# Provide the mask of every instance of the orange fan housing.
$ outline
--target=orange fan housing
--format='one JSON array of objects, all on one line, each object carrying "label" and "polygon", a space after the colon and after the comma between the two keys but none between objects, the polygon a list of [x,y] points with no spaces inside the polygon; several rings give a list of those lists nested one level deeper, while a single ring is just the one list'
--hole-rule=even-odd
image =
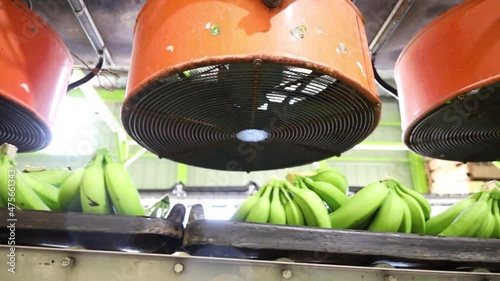
[{"label": "orange fan housing", "polygon": [[72,59],[68,50],[53,29],[38,16],[26,7],[21,1],[13,0],[0,0],[0,71],[2,75],[0,81],[0,143],[7,143],[17,146],[19,152],[40,150],[48,145],[51,139],[51,133],[50,128],[53,124],[62,98],[65,94],[73,65]]},{"label": "orange fan housing", "polygon": [[404,132],[404,141],[410,149],[422,155],[434,158],[466,162],[493,161],[500,159],[500,0],[475,0],[466,1],[443,14],[419,32],[407,46],[399,57],[395,70],[395,77],[400,97],[400,105],[402,113],[402,125]]},{"label": "orange fan housing", "polygon": [[126,97],[122,110],[122,121],[127,132],[140,144],[160,157],[196,166],[215,169],[251,171],[287,167],[303,164],[341,154],[366,138],[378,124],[381,105],[377,95],[364,26],[363,18],[350,0],[284,0],[278,8],[270,9],[258,0],[191,0],[175,1],[149,0],[140,13],[135,28],[133,50]]}]

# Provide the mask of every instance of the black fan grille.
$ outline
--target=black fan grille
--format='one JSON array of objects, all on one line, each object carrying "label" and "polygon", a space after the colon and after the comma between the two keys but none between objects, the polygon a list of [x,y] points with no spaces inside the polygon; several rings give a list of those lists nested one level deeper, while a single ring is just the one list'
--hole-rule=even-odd
[{"label": "black fan grille", "polygon": [[[337,156],[360,142],[370,134],[377,124],[380,116],[380,104],[369,99],[349,85],[329,75],[308,69],[275,63],[246,63],[241,62],[200,67],[180,74],[166,75],[149,83],[136,94],[130,94],[122,109],[122,121],[128,133],[140,144],[160,157],[195,166],[221,170],[250,171],[277,169],[305,164],[332,156]],[[265,141],[249,142],[239,140],[236,134],[247,129],[257,129],[265,131],[269,136]]]},{"label": "black fan grille", "polygon": [[47,125],[32,112],[26,109],[20,105],[12,101],[5,98],[0,95],[0,143],[8,143],[17,147],[19,152],[30,152],[39,150],[45,148],[50,143],[51,135],[50,131]]},{"label": "black fan grille", "polygon": [[491,85],[474,90],[453,100],[442,106],[421,120],[409,134],[407,144],[409,148],[422,155],[438,159],[466,162],[486,162],[500,160],[500,81]]}]

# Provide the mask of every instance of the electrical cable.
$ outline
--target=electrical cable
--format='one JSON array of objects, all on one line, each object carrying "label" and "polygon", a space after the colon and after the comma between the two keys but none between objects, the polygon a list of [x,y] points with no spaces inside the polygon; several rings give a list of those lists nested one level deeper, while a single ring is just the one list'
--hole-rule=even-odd
[{"label": "electrical cable", "polygon": [[397,100],[399,100],[398,93],[397,89],[396,89],[383,80],[379,75],[377,70],[375,66],[375,56],[373,56],[372,63],[373,70],[375,78],[376,84],[381,88],[388,94]]},{"label": "electrical cable", "polygon": [[83,78],[68,85],[67,91],[69,91],[80,86],[89,81],[97,75],[101,70],[104,62],[104,58],[103,55],[99,55],[99,60],[95,67],[84,77]]}]

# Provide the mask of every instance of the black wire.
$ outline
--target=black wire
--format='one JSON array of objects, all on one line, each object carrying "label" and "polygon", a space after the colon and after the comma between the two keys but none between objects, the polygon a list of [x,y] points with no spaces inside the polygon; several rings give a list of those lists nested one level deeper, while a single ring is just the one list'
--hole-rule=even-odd
[{"label": "black wire", "polygon": [[33,7],[32,0],[27,0],[26,3],[27,1],[27,5],[30,10],[33,10]]},{"label": "black wire", "polygon": [[383,80],[379,75],[377,70],[375,66],[375,57],[373,57],[372,61],[372,65],[375,78],[376,84],[381,88],[388,94],[398,100],[399,100],[398,94],[397,90]]},{"label": "black wire", "polygon": [[102,55],[100,55],[99,58],[99,60],[97,64],[94,69],[90,72],[84,77],[83,78],[68,85],[67,91],[69,91],[84,84],[89,81],[94,77],[95,77],[97,73],[101,71],[104,61],[104,59]]}]

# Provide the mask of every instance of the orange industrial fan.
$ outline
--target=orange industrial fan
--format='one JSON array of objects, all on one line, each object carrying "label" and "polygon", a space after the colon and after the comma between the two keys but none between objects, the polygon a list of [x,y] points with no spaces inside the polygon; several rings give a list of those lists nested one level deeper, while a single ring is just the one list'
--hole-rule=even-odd
[{"label": "orange industrial fan", "polygon": [[193,0],[175,1],[149,0],[138,16],[134,34],[134,42],[126,96],[122,109],[122,122],[129,135],[140,144],[160,157],[200,167],[233,171],[251,171],[291,167],[339,155],[359,143],[371,133],[379,122],[381,106],[376,90],[363,19],[350,0],[283,0],[275,9],[265,4],[281,1],[235,0]]},{"label": "orange industrial fan", "polygon": [[399,93],[405,144],[416,153],[434,158],[466,162],[500,160],[500,0],[475,0],[466,1],[442,15],[416,35],[401,54],[395,69],[395,77]]},{"label": "orange industrial fan", "polygon": [[11,0],[0,0],[0,139],[0,143],[7,143],[17,146],[19,152],[33,151],[41,149],[47,146],[52,138],[50,128],[54,121],[61,99],[66,92],[73,64],[70,54],[62,41],[49,25],[25,6],[22,2]]}]

